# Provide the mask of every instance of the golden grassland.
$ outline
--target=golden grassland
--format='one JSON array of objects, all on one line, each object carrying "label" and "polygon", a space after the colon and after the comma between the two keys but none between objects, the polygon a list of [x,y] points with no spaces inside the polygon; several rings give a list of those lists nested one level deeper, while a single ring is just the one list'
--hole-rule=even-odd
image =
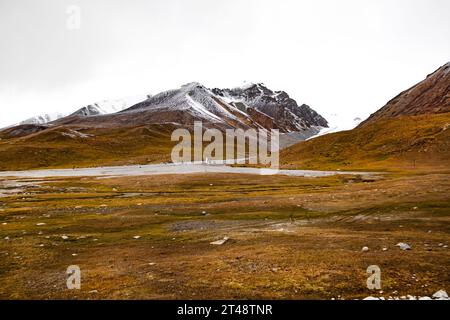
[{"label": "golden grassland", "polygon": [[82,167],[158,163],[170,161],[171,150],[175,143],[171,142],[170,135],[172,131],[171,126],[150,125],[136,128],[106,129],[89,129],[76,131],[89,136],[85,138],[73,137],[70,127],[59,127],[34,134],[25,137],[13,138],[3,137],[0,141],[0,170],[4,171],[15,170],[24,170],[44,168],[65,168]]},{"label": "golden grassland", "polygon": [[[383,175],[375,179],[347,176],[315,178],[216,174],[136,177],[99,179],[91,178],[53,178],[45,181],[21,180],[14,183],[29,182],[23,189],[0,199],[0,299],[256,299],[350,299],[368,296],[430,295],[437,290],[449,288],[450,251],[443,246],[450,243],[450,180],[448,174],[436,173],[411,174],[397,173]],[[366,289],[366,268],[374,263],[382,269],[382,294]],[[79,265],[82,271],[82,290],[67,290],[65,270],[70,265]],[[399,241],[412,245],[412,251],[402,251],[395,246]],[[226,236],[231,239],[221,247],[209,243]],[[2,190],[15,188],[12,180],[1,180]],[[371,249],[367,252],[360,252],[363,245]]]}]

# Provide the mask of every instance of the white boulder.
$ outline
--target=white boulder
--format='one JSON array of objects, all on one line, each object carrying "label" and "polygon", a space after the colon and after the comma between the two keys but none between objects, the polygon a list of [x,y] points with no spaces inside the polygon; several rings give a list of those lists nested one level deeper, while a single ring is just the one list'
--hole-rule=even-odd
[{"label": "white boulder", "polygon": [[397,246],[402,250],[411,250],[411,246],[406,243],[401,242],[395,245]]},{"label": "white boulder", "polygon": [[438,299],[446,300],[450,298],[449,297],[446,291],[442,290],[440,290],[438,291],[432,295],[433,298]]}]

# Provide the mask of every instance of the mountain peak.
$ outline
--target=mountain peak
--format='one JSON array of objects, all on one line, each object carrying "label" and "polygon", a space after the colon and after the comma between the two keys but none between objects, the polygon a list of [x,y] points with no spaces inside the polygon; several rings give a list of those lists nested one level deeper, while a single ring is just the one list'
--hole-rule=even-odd
[{"label": "mountain peak", "polygon": [[38,125],[47,123],[56,120],[65,116],[65,114],[64,114],[56,112],[55,113],[51,113],[43,114],[27,119],[19,123],[20,125],[27,124],[33,124]]},{"label": "mountain peak", "polygon": [[191,89],[198,88],[205,88],[201,83],[197,82],[189,82],[191,83],[187,83],[181,86],[181,88]]}]

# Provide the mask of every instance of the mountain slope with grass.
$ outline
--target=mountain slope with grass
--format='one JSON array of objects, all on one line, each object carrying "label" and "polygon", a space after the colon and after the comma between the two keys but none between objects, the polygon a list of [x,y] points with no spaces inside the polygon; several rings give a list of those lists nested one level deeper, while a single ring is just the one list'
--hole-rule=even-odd
[{"label": "mountain slope with grass", "polygon": [[104,129],[74,128],[64,126],[46,129],[36,133],[10,139],[0,139],[0,171],[11,170],[25,170],[41,168],[65,168],[139,164],[169,162],[171,150],[175,143],[170,140],[171,131],[176,128],[172,125],[149,125],[129,128]]},{"label": "mountain slope with grass", "polygon": [[281,152],[281,165],[287,168],[328,169],[353,170],[357,169],[370,170],[450,170],[450,71],[450,64],[448,63],[413,87],[403,92],[353,130],[335,133],[322,136],[300,143]]},{"label": "mountain slope with grass", "polygon": [[424,80],[412,87],[404,91],[391,100],[383,107],[373,114],[360,125],[363,126],[372,123],[382,119],[387,119],[398,118],[404,116],[410,116],[426,114],[437,114],[450,112],[450,61],[431,74]]}]

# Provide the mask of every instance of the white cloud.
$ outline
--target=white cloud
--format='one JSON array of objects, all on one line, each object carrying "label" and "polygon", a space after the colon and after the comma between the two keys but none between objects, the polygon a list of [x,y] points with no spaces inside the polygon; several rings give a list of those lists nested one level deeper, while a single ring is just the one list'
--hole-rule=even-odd
[{"label": "white cloud", "polygon": [[[210,87],[233,87],[245,81],[262,82],[274,89],[284,89],[300,103],[307,103],[319,112],[327,114],[340,114],[344,117],[367,116],[401,91],[421,80],[429,73],[449,60],[450,46],[449,2],[445,0],[318,0],[304,1],[234,0],[220,1],[198,0],[137,0],[124,2],[119,0],[19,0],[0,3],[0,36],[2,43],[0,54],[0,126],[11,124],[38,113],[60,111],[70,111],[94,101],[149,92],[154,93],[196,80]],[[81,30],[72,31],[66,29],[66,7],[73,4],[81,5],[82,13]]]}]

